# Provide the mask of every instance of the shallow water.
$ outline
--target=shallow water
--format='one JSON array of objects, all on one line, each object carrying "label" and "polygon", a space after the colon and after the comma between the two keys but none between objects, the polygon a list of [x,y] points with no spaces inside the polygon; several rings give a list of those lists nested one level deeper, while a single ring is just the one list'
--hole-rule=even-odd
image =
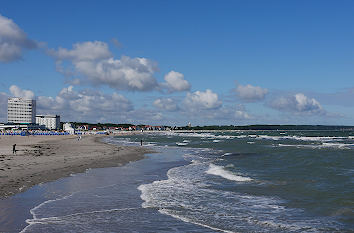
[{"label": "shallow water", "polygon": [[153,133],[142,136],[116,137],[107,139],[110,143],[138,145],[143,138],[145,146],[151,147],[161,153],[152,154],[146,159],[131,163],[125,166],[116,168],[92,169],[83,174],[79,174],[35,187],[25,192],[8,199],[0,201],[0,232],[101,232],[213,232],[217,231],[232,232],[351,232],[354,228],[354,182],[353,175],[354,137],[352,132],[303,131],[243,131],[233,132],[188,133]]}]

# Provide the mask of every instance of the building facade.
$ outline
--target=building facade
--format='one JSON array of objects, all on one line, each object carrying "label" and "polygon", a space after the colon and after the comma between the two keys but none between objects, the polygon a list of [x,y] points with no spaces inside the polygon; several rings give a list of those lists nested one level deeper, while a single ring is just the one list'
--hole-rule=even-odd
[{"label": "building facade", "polygon": [[8,101],[8,122],[11,123],[30,124],[34,124],[36,121],[36,100],[20,98],[14,97],[16,98],[9,98]]},{"label": "building facade", "polygon": [[60,129],[60,116],[58,115],[37,115],[36,118],[36,124],[40,125],[44,125],[47,129],[53,130],[57,130]]},{"label": "building facade", "polygon": [[63,125],[63,129],[66,133],[67,132],[71,134],[75,134],[75,130],[71,123],[64,123]]}]

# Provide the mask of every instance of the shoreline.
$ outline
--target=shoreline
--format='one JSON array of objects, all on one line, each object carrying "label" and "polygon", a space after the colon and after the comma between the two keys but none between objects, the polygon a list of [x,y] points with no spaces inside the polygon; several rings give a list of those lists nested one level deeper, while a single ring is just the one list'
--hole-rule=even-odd
[{"label": "shoreline", "polygon": [[[0,138],[0,199],[4,199],[26,190],[38,184],[52,181],[69,176],[72,174],[85,172],[88,168],[93,168],[114,167],[121,166],[129,162],[143,159],[145,154],[154,152],[144,147],[132,146],[119,146],[103,142],[102,140],[107,135],[85,135],[79,141],[77,136],[69,135],[61,136],[6,136]],[[17,155],[12,154],[12,144],[16,144]]]}]

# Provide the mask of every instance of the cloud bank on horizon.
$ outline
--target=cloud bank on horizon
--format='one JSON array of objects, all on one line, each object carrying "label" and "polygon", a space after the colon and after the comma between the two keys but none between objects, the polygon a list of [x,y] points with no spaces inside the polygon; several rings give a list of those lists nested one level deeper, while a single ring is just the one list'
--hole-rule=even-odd
[{"label": "cloud bank on horizon", "polygon": [[[230,82],[230,90],[225,90],[233,93],[231,99],[224,98],[224,93],[219,94],[212,90],[213,86],[202,90],[192,90],[192,86],[183,73],[173,70],[166,73],[161,81],[155,76],[160,72],[157,62],[144,57],[130,57],[122,54],[118,59],[105,41],[94,41],[74,42],[71,48],[58,48],[40,47],[38,42],[27,37],[26,33],[12,20],[0,14],[0,62],[8,64],[22,59],[25,51],[38,49],[54,60],[56,71],[66,77],[69,83],[63,83],[62,89],[54,96],[36,95],[32,90],[22,89],[20,83],[14,83],[4,92],[0,92],[0,121],[6,121],[6,106],[7,98],[13,96],[37,100],[37,112],[43,114],[60,114],[63,120],[72,121],[138,123],[181,124],[191,121],[197,124],[240,124],[273,123],[277,118],[270,120],[268,113],[262,113],[262,109],[266,109],[274,114],[278,113],[294,123],[301,122],[315,123],[319,117],[325,122],[330,122],[334,115],[341,118],[341,114],[332,114],[322,106],[318,100],[301,92],[291,93],[278,93],[269,87],[261,87],[250,83],[242,84],[237,83],[234,88]],[[135,93],[144,99],[144,103],[140,105],[126,97],[121,93]],[[111,42],[118,47],[122,47],[116,38]],[[152,95],[154,97],[144,98],[148,95]]]}]

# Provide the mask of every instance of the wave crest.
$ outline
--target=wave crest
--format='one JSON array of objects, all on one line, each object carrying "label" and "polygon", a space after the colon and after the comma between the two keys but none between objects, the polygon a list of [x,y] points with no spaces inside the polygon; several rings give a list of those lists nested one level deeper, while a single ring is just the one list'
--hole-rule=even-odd
[{"label": "wave crest", "polygon": [[224,167],[215,165],[210,163],[209,168],[206,172],[208,174],[219,176],[226,179],[239,182],[243,182],[252,181],[253,179],[249,177],[247,177],[236,175],[229,171],[224,169]]}]

